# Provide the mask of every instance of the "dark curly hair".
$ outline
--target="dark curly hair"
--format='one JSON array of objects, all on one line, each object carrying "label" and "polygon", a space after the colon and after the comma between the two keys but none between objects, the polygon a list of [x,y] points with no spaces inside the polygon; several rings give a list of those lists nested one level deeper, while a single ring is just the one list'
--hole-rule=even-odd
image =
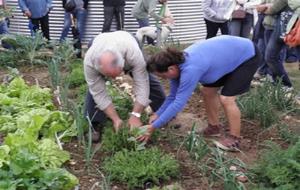
[{"label": "dark curly hair", "polygon": [[167,49],[156,54],[151,57],[147,62],[147,70],[150,72],[156,72],[163,73],[168,71],[168,67],[174,65],[179,65],[185,62],[185,58],[186,54],[182,51],[180,51],[174,48],[167,48]]}]

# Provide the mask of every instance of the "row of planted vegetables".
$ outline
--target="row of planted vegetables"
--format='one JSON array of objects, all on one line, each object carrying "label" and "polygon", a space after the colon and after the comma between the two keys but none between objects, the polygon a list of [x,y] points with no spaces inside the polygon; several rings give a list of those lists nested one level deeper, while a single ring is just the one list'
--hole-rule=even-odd
[{"label": "row of planted vegetables", "polygon": [[0,190],[45,190],[49,189],[54,190],[68,190],[74,188],[78,183],[78,179],[73,175],[63,168],[63,164],[70,159],[70,154],[62,149],[62,144],[67,141],[73,136],[76,136],[76,127],[72,124],[73,120],[69,113],[58,111],[53,104],[51,90],[47,88],[42,88],[36,85],[32,86],[27,85],[21,77],[16,77],[10,83],[0,85],[0,180]]}]

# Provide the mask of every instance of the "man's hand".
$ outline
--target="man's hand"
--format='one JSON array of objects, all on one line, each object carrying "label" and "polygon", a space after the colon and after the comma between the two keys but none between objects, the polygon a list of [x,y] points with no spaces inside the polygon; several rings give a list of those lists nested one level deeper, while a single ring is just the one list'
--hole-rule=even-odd
[{"label": "man's hand", "polygon": [[24,15],[28,17],[29,18],[31,18],[32,15],[30,11],[28,10],[27,9],[24,13]]},{"label": "man's hand", "polygon": [[155,130],[155,128],[151,125],[147,125],[142,127],[146,127],[147,128],[147,132],[144,134],[138,137],[137,140],[143,142],[148,142],[151,137],[151,136]]},{"label": "man's hand", "polygon": [[115,132],[118,132],[121,127],[122,127],[123,121],[121,119],[117,119],[113,121],[113,124]]},{"label": "man's hand", "polygon": [[261,13],[263,13],[267,8],[268,7],[264,4],[256,6],[256,10]]},{"label": "man's hand", "polygon": [[175,20],[169,17],[166,17],[162,19],[162,23],[164,24],[171,23],[175,22],[173,21]]},{"label": "man's hand", "polygon": [[155,113],[154,113],[150,116],[149,121],[150,126],[157,118],[158,120],[158,115]]},{"label": "man's hand", "polygon": [[128,122],[128,126],[129,124],[130,128],[134,128],[142,126],[143,124],[140,119],[141,118],[136,117],[132,115],[129,119]]}]

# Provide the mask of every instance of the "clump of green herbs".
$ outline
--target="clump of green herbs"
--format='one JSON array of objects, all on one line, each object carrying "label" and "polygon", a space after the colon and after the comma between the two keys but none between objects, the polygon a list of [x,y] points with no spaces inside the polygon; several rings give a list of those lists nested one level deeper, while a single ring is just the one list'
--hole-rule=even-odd
[{"label": "clump of green herbs", "polygon": [[124,150],[117,152],[114,156],[110,158],[105,160],[103,167],[104,171],[110,175],[110,179],[121,183],[127,184],[128,189],[143,188],[146,182],[151,182],[155,184],[159,184],[160,182],[169,180],[178,176],[179,172],[179,166],[176,160],[169,155],[163,154],[159,149],[155,148],[152,148],[141,151],[134,151]]},{"label": "clump of green herbs", "polygon": [[[131,150],[136,151],[142,150],[145,149],[145,143],[141,142],[139,142],[135,139],[144,132],[143,129],[139,129],[137,128],[130,130],[130,128],[126,126],[123,126],[116,134],[113,130],[113,127],[106,127],[103,134],[102,139],[102,150],[105,152],[111,153],[113,154],[119,151],[121,151],[125,149],[131,151]],[[110,125],[112,124],[107,124]]]},{"label": "clump of green herbs", "polygon": [[267,149],[263,151],[257,163],[253,168],[253,172],[255,173],[255,180],[258,184],[256,189],[269,189],[282,190],[280,189],[289,190],[300,189],[300,182],[299,184],[300,178],[299,174],[300,172],[300,139],[298,142],[293,145],[291,145],[286,149],[281,148],[281,147],[273,142],[267,142]]}]

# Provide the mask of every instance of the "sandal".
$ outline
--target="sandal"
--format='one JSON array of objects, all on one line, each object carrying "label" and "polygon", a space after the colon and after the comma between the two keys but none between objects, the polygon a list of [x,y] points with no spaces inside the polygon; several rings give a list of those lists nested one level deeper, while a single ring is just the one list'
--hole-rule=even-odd
[{"label": "sandal", "polygon": [[202,133],[204,137],[217,137],[221,136],[221,133],[225,127],[221,125],[214,125],[208,124],[208,127],[205,128],[201,133]]},{"label": "sandal", "polygon": [[224,137],[217,141],[214,141],[214,144],[219,148],[226,151],[235,151],[233,152],[239,151],[241,141],[241,137],[237,137],[232,135],[228,135]]}]

